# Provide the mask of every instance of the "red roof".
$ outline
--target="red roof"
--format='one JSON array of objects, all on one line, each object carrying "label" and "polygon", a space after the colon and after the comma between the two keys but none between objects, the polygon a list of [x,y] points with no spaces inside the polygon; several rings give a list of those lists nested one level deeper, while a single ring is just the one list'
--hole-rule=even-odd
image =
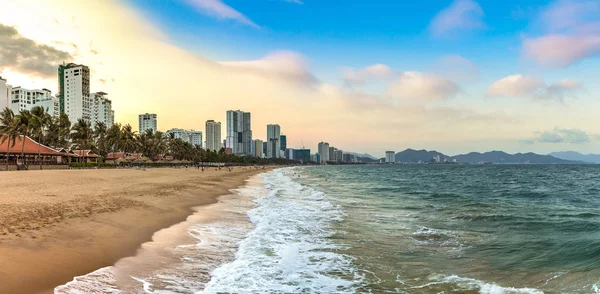
[{"label": "red roof", "polygon": [[[23,136],[17,137],[14,146],[12,140],[9,146],[8,140],[6,140],[0,144],[0,153],[5,154],[7,153],[7,148],[9,148],[8,151],[9,154],[21,154],[22,147],[23,143]],[[38,155],[38,142],[35,141],[28,137],[25,137],[24,154],[33,155]],[[58,152],[51,148],[44,145],[39,145],[39,153],[42,155],[47,155],[60,156],[65,154]],[[3,137],[0,135],[0,143]]]},{"label": "red roof", "polygon": [[78,157],[97,158],[99,156],[97,155],[90,150],[71,150],[75,156],[76,155]]}]

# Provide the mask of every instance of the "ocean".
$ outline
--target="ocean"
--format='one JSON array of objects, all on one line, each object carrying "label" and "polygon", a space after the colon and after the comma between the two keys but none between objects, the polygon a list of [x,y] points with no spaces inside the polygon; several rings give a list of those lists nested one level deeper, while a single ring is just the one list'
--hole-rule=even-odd
[{"label": "ocean", "polygon": [[138,255],[121,260],[114,266],[100,269],[55,289],[55,293],[600,293],[600,167],[592,165],[357,165],[341,166],[295,167],[275,170],[251,178],[246,185],[212,206],[202,207],[185,222],[157,233],[151,242],[144,244]]}]

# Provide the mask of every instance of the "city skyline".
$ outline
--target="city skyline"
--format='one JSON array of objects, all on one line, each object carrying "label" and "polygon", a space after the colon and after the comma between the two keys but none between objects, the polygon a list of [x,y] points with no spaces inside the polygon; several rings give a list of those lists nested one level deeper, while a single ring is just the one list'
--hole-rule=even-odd
[{"label": "city skyline", "polygon": [[[108,92],[116,115],[113,121],[135,126],[137,115],[144,112],[159,113],[162,131],[173,128],[196,129],[208,119],[225,122],[225,109],[242,109],[253,114],[253,138],[267,139],[266,125],[273,121],[285,127],[289,146],[298,148],[304,144],[313,148],[323,139],[345,150],[381,155],[388,149],[401,150],[408,148],[442,150],[450,154],[499,149],[511,152],[532,151],[542,153],[565,150],[593,153],[600,149],[599,86],[593,81],[598,62],[597,29],[599,3],[592,1],[532,1],[526,6],[518,1],[441,1],[431,4],[407,3],[387,3],[389,12],[376,10],[358,2],[343,9],[328,24],[323,16],[335,11],[336,5],[305,0],[303,4],[275,1],[253,4],[240,1],[177,1],[168,5],[158,2],[143,5],[143,1],[128,1],[74,2],[0,1],[0,10],[5,11],[0,27],[4,42],[18,41],[49,60],[9,60],[9,51],[0,73],[11,85],[31,89],[48,89],[57,94],[56,67],[66,61],[90,67],[90,93]],[[119,17],[109,21],[102,16],[109,11]],[[349,21],[358,17],[363,20],[361,28]],[[565,47],[564,52],[549,53],[552,47]],[[265,7],[282,13],[268,14],[261,12]],[[418,11],[415,17],[408,17],[407,11]],[[329,29],[318,34],[317,27]],[[219,11],[236,12],[224,16]],[[282,15],[290,22],[280,22]]]}]

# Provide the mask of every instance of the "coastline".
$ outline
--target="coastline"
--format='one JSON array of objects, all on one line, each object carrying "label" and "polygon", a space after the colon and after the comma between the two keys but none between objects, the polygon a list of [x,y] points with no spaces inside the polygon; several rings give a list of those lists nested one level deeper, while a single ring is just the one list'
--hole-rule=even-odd
[{"label": "coastline", "polygon": [[229,190],[242,186],[249,177],[270,170],[245,170],[236,167],[232,172],[209,169],[205,172],[191,168],[187,169],[120,170],[80,170],[9,172],[1,174],[3,180],[0,184],[0,262],[3,266],[0,270],[1,293],[52,293],[55,287],[69,282],[76,276],[84,275],[115,263],[123,258],[135,255],[143,243],[151,241],[155,232],[186,220],[195,211],[194,207],[215,203],[219,196],[230,194]]}]

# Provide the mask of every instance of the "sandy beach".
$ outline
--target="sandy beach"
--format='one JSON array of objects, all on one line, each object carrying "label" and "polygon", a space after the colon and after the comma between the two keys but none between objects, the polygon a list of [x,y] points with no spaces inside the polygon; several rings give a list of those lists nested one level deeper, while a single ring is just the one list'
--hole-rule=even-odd
[{"label": "sandy beach", "polygon": [[141,244],[150,240],[155,232],[185,220],[192,212],[192,207],[214,203],[218,196],[228,194],[228,190],[243,185],[247,178],[263,171],[236,168],[232,171],[209,169],[205,172],[195,169],[176,169],[167,168],[146,170],[74,170],[7,172],[0,173],[0,293],[52,293],[53,288],[71,280],[75,276],[82,275],[113,264],[120,259],[135,254]]}]

